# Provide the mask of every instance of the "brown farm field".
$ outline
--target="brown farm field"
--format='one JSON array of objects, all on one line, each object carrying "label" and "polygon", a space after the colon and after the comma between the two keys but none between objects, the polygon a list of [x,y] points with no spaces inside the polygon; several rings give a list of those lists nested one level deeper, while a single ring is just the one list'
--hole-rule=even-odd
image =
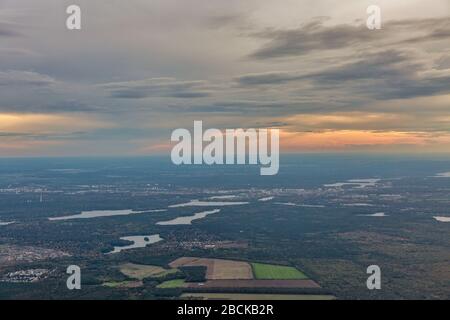
[{"label": "brown farm field", "polygon": [[257,301],[266,300],[333,300],[336,298],[331,295],[319,295],[297,294],[279,294],[239,293],[185,293],[181,295],[182,299],[218,300],[259,300]]},{"label": "brown farm field", "polygon": [[240,280],[238,279],[245,280],[253,279],[253,274],[251,265],[247,262],[230,260],[188,257],[182,257],[170,263],[171,268],[176,268],[184,266],[206,266],[207,269],[206,274],[206,280],[229,280],[231,279]]},{"label": "brown farm field", "polygon": [[[206,281],[200,282],[185,282],[179,285],[185,291],[198,293],[190,296],[184,295],[185,298],[199,299],[203,298],[208,299],[240,299],[255,297],[266,298],[271,296],[274,298],[288,298],[297,300],[302,299],[324,299],[333,298],[324,291],[319,284],[312,280],[302,278],[294,279],[255,279],[251,263],[242,261],[219,259],[187,257],[183,257],[173,261],[169,264],[171,268],[180,268],[184,266],[206,266]],[[278,276],[277,271],[283,276],[282,271],[290,267],[282,266],[261,264],[264,267],[270,267],[271,277]],[[300,273],[297,269],[292,268],[295,272]]]},{"label": "brown farm field", "polygon": [[178,271],[175,269],[165,269],[159,266],[145,265],[129,263],[124,263],[119,268],[122,273],[130,278],[141,280],[150,277],[163,277],[169,274],[175,273]]},{"label": "brown farm field", "polygon": [[186,288],[211,288],[217,289],[224,288],[278,288],[282,289],[287,288],[317,288],[317,289],[321,287],[315,282],[311,280],[255,280],[251,279],[249,280],[209,280],[203,283],[186,283]]}]

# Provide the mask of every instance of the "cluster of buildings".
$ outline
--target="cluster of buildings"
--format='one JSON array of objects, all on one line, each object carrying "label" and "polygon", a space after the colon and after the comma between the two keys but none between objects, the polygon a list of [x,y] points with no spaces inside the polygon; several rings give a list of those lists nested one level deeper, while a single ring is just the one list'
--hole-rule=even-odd
[{"label": "cluster of buildings", "polygon": [[31,269],[27,270],[22,270],[8,273],[4,276],[2,278],[0,281],[7,282],[21,283],[36,282],[46,278],[49,273],[49,269]]}]

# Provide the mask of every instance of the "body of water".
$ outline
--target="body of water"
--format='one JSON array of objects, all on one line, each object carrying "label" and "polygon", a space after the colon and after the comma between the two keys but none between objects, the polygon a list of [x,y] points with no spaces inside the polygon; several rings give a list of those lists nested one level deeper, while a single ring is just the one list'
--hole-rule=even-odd
[{"label": "body of water", "polygon": [[345,182],[341,182],[330,184],[324,184],[324,187],[339,187],[348,186],[356,188],[374,187],[381,179],[350,179]]},{"label": "body of water", "polygon": [[432,177],[441,178],[450,178],[450,172],[442,172],[444,173],[439,173]]},{"label": "body of water", "polygon": [[264,202],[269,201],[274,199],[274,197],[272,196],[270,197],[266,197],[258,199],[258,201]]},{"label": "body of water", "polygon": [[0,226],[4,226],[8,225],[13,224],[16,222],[14,221],[4,222],[0,221]]},{"label": "body of water", "polygon": [[438,216],[434,216],[436,217],[432,217],[436,220],[440,222],[450,222],[450,217]]},{"label": "body of water", "polygon": [[143,248],[147,246],[148,245],[153,244],[159,242],[163,240],[158,233],[153,235],[135,236],[122,237],[119,239],[124,240],[131,241],[134,243],[133,244],[125,246],[115,246],[113,251],[109,252],[109,254],[118,253],[122,251],[127,250],[138,248]]},{"label": "body of water", "polygon": [[187,207],[194,206],[224,206],[243,205],[248,204],[248,202],[228,202],[210,201],[206,201],[192,200],[188,202],[169,206],[169,208]]},{"label": "body of water", "polygon": [[276,202],[274,203],[278,205],[291,206],[299,207],[316,208],[325,208],[325,206],[323,205],[304,204],[298,204],[290,202]]},{"label": "body of water", "polygon": [[152,210],[140,211],[136,211],[129,209],[123,210],[100,210],[84,211],[78,214],[70,215],[69,216],[53,217],[47,218],[51,221],[61,220],[82,219],[86,219],[102,217],[120,216],[129,215],[147,212],[149,213],[154,212],[159,212],[168,211],[165,209]]},{"label": "body of water", "polygon": [[220,209],[214,209],[216,210],[205,211],[197,213],[196,213],[192,216],[179,217],[171,220],[158,222],[155,224],[160,225],[191,225],[192,221],[205,218],[207,215],[214,214],[220,212]]},{"label": "body of water", "polygon": [[385,217],[389,216],[387,215],[383,212],[377,212],[379,213],[369,214],[361,214],[358,216],[374,217]]}]

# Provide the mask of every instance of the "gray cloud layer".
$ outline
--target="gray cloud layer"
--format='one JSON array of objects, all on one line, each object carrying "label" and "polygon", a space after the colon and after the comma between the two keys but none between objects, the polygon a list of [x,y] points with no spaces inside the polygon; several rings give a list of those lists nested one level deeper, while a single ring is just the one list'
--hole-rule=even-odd
[{"label": "gray cloud layer", "polygon": [[18,33],[17,26],[14,25],[9,23],[0,21],[0,37],[16,37],[21,35],[19,31]]},{"label": "gray cloud layer", "polygon": [[35,72],[25,71],[10,70],[5,72],[0,71],[0,86],[11,86],[9,87],[18,86],[32,86],[30,87],[39,86],[37,87],[44,86],[49,86],[56,83],[56,81],[48,75],[40,74]]},{"label": "gray cloud layer", "polygon": [[301,56],[316,51],[343,49],[352,45],[353,49],[376,43],[388,43],[392,36],[397,36],[401,33],[411,31],[420,30],[420,36],[412,36],[408,34],[399,43],[412,44],[433,41],[446,41],[450,40],[450,18],[445,18],[427,19],[419,20],[421,19],[388,22],[384,24],[382,32],[375,32],[368,30],[365,24],[351,25],[347,24],[333,25],[326,26],[323,19],[318,20],[305,24],[298,29],[280,30],[268,30],[253,34],[253,36],[266,40],[267,43],[250,55],[252,58],[263,59]]},{"label": "gray cloud layer", "polygon": [[[192,0],[188,3],[175,0],[138,0],[122,1],[98,0],[78,0],[83,12],[83,29],[72,33],[65,28],[65,7],[71,1],[24,1],[4,0],[5,9],[0,15],[0,113],[67,114],[103,120],[115,128],[72,130],[66,136],[92,140],[113,136],[119,140],[152,139],[164,141],[172,128],[191,125],[193,119],[205,120],[207,126],[236,127],[269,125],[289,127],[299,131],[337,129],[401,130],[434,132],[449,127],[450,111],[437,95],[450,95],[450,17],[448,0],[436,0],[430,5],[414,0],[407,3],[415,8],[409,11],[392,1],[382,6],[392,20],[383,20],[382,30],[367,30],[364,21],[367,13],[360,0],[340,1],[338,11],[335,3],[328,0],[294,1],[281,5],[278,0],[222,1],[205,5],[203,0]],[[362,117],[368,112],[373,122],[328,121],[292,124],[297,115],[327,116],[334,117],[341,113]],[[13,135],[31,139],[51,139],[45,135],[5,132],[1,133],[4,139]]]},{"label": "gray cloud layer", "polygon": [[117,98],[138,99],[150,97],[161,97],[184,98],[197,98],[206,97],[210,94],[204,81],[179,81],[169,78],[152,78],[143,80],[123,82],[109,83],[100,85],[100,87],[106,89],[113,98]]},{"label": "gray cloud layer", "polygon": [[317,72],[306,74],[299,72],[277,72],[243,75],[234,79],[242,86],[277,86],[290,83],[312,82],[315,90],[338,89],[342,92],[362,94],[372,98],[381,99],[395,99],[428,96],[437,94],[450,93],[450,69],[443,73],[429,72],[429,66],[422,61],[411,52],[398,50],[386,50],[388,51],[373,52],[358,58],[354,61],[335,67],[325,68]]}]

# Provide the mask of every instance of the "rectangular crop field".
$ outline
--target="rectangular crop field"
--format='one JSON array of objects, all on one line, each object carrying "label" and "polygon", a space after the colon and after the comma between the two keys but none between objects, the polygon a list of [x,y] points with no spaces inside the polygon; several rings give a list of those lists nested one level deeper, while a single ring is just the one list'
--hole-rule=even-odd
[{"label": "rectangular crop field", "polygon": [[185,286],[186,288],[199,289],[227,289],[234,288],[232,289],[243,288],[266,288],[285,289],[289,288],[291,289],[295,288],[300,289],[304,288],[313,289],[319,289],[321,288],[317,283],[312,280],[304,279],[306,280],[256,280],[251,279],[247,280],[208,280],[202,283],[186,283]]},{"label": "rectangular crop field", "polygon": [[295,294],[260,294],[220,293],[185,293],[181,295],[181,299],[201,299],[206,300],[210,299],[217,300],[332,300],[336,298],[331,295],[317,295]]},{"label": "rectangular crop field", "polygon": [[125,263],[120,266],[120,271],[127,276],[131,278],[142,280],[149,277],[160,278],[165,277],[166,275],[175,273],[179,270],[175,269],[165,269],[159,266],[145,265],[130,263]]},{"label": "rectangular crop field", "polygon": [[182,288],[185,286],[185,280],[183,279],[173,279],[175,280],[171,280],[165,281],[158,285],[157,288],[165,289]]},{"label": "rectangular crop field", "polygon": [[245,279],[253,279],[253,274],[251,266],[248,262],[231,260],[217,259],[204,258],[186,257],[182,257],[170,263],[171,268],[175,268],[185,266],[204,266],[207,268],[206,275],[206,279],[211,280]]},{"label": "rectangular crop field", "polygon": [[309,279],[305,274],[293,267],[277,265],[266,264],[258,263],[252,263],[252,267],[255,278],[259,280],[298,280]]}]

